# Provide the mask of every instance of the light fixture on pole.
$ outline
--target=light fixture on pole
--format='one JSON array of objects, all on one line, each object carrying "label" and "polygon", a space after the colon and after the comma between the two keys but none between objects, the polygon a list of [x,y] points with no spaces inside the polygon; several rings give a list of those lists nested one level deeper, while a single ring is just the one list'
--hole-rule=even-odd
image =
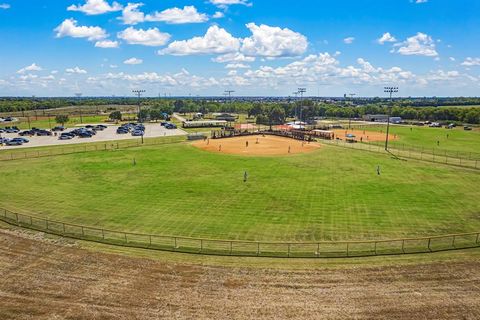
[{"label": "light fixture on pole", "polygon": [[388,108],[387,123],[387,127],[385,145],[385,150],[388,151],[389,133],[390,122],[392,103],[393,105],[393,95],[394,93],[398,93],[398,87],[384,87],[384,92],[389,94],[390,98],[390,105]]},{"label": "light fixture on pole", "polygon": [[132,90],[132,94],[133,92],[136,96],[137,94],[138,100],[138,117],[140,116],[141,106],[141,95],[147,91],[139,89],[138,89],[136,90]]}]

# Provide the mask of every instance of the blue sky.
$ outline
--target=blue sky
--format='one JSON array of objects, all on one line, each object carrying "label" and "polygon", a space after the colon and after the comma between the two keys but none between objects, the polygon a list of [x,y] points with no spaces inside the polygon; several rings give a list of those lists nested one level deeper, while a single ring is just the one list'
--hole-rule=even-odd
[{"label": "blue sky", "polygon": [[88,95],[130,95],[132,89],[144,88],[149,96],[164,95],[221,95],[225,89],[235,90],[237,95],[290,95],[299,87],[307,87],[307,95],[339,96],[349,92],[361,96],[381,96],[383,85],[398,85],[402,96],[477,96],[480,88],[480,17],[480,1],[470,0],[313,1],[235,0],[172,0],[132,2],[105,0],[48,0],[38,1],[16,0],[0,0],[0,96],[72,96],[76,91]]}]

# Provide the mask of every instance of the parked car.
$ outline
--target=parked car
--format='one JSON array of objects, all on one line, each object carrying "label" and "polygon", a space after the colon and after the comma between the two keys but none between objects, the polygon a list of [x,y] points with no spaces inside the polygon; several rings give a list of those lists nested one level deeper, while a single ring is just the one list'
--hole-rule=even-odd
[{"label": "parked car", "polygon": [[29,141],[28,139],[21,137],[15,137],[17,138],[13,138],[12,140],[16,140],[21,141],[24,143],[28,143]]},{"label": "parked car", "polygon": [[53,128],[52,131],[56,132],[60,131],[64,131],[66,129],[62,126],[57,126]]},{"label": "parked car", "polygon": [[0,137],[0,144],[5,144],[11,139],[2,137],[1,139]]},{"label": "parked car", "polygon": [[16,127],[5,127],[5,132],[8,133],[18,133],[20,130]]},{"label": "parked car", "polygon": [[37,136],[52,136],[52,132],[45,130],[38,130],[36,133]]},{"label": "parked car", "polygon": [[74,138],[74,136],[69,134],[64,134],[60,135],[58,139],[61,140],[69,140]]},{"label": "parked car", "polygon": [[134,136],[142,136],[144,135],[144,131],[138,130],[134,130],[136,131],[133,131],[131,135]]},{"label": "parked car", "polygon": [[16,146],[23,145],[23,141],[19,140],[16,140],[12,139],[6,142],[7,147],[8,146]]},{"label": "parked car", "polygon": [[429,127],[436,128],[440,128],[442,127],[441,124],[436,122],[433,122],[429,124]]},{"label": "parked car", "polygon": [[464,130],[467,131],[472,131],[472,127],[466,126],[464,126]]},{"label": "parked car", "polygon": [[31,130],[24,130],[26,131],[22,131],[18,133],[21,136],[29,136],[36,135],[34,134],[36,133]]},{"label": "parked car", "polygon": [[177,126],[175,124],[169,123],[165,125],[165,128],[170,130],[175,129],[177,129]]}]

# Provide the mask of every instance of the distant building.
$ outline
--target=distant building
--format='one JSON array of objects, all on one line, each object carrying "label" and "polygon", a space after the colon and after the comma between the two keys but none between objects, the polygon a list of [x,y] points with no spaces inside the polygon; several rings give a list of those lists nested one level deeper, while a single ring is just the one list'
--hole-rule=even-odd
[{"label": "distant building", "polygon": [[[388,115],[382,114],[368,114],[363,116],[363,120],[371,122],[387,122],[388,120]],[[402,122],[402,118],[400,117],[390,117],[390,123],[399,124]]]},{"label": "distant building", "polygon": [[371,122],[387,122],[388,120],[388,115],[382,114],[368,114],[363,116],[363,120]]}]

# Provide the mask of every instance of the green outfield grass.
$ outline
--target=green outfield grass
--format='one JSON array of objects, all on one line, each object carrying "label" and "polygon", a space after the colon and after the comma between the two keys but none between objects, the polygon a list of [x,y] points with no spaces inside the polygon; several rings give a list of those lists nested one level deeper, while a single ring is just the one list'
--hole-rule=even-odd
[{"label": "green outfield grass", "polygon": [[[480,130],[464,131],[462,127],[453,129],[422,127],[415,126],[393,125],[390,128],[390,133],[398,135],[398,140],[390,142],[392,146],[399,148],[408,147],[423,148],[430,151],[434,150],[440,154],[443,150],[451,154],[458,152],[467,157],[470,152],[480,155]],[[384,126],[378,126],[366,127],[366,130],[386,132],[386,125]],[[377,144],[381,144],[385,142],[377,142]],[[439,145],[436,144],[439,140]]]},{"label": "green outfield grass", "polygon": [[[477,171],[413,161],[396,160],[386,155],[326,146],[312,153],[285,157],[247,157],[214,154],[199,150],[185,142],[172,145],[152,146],[123,150],[94,152],[45,158],[0,162],[0,206],[11,210],[69,222],[135,232],[226,239],[301,241],[391,238],[480,231],[480,208],[478,183],[480,175]],[[242,182],[245,169],[249,175],[248,183]],[[376,175],[377,164],[381,167],[381,175]]]}]

